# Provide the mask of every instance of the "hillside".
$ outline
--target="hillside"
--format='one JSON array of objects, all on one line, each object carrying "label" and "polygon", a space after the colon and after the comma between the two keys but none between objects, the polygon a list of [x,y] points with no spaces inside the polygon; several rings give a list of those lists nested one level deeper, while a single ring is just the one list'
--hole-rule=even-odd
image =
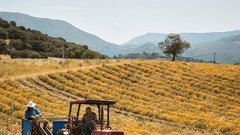
[{"label": "hillside", "polygon": [[[190,57],[192,57],[196,59],[200,59],[209,61],[213,59],[213,52],[219,53],[218,57],[217,62],[224,63],[239,63],[240,57],[239,53],[240,47],[239,36],[240,38],[240,32],[239,30],[237,31],[224,32],[202,33],[180,33],[183,39],[191,43],[191,48],[184,53],[183,56]],[[128,51],[123,51],[123,54],[127,54],[125,52],[129,53],[150,52],[161,52],[159,48],[157,43],[164,40],[166,36],[166,34],[156,33],[149,33],[144,35],[134,38],[121,47]]]},{"label": "hillside", "polygon": [[[34,100],[45,116],[63,117],[67,115],[67,110],[61,109],[66,106],[69,100],[80,98],[91,99],[101,99],[116,100],[117,104],[115,105],[111,123],[119,129],[124,129],[127,134],[210,134],[236,134],[240,133],[238,125],[240,124],[240,102],[239,98],[240,92],[240,66],[217,64],[206,64],[158,61],[124,61],[115,63],[103,64],[98,66],[86,68],[82,68],[54,73],[50,73],[39,75],[0,81],[1,96],[0,105],[0,113],[3,121],[7,121],[7,118],[11,118],[13,123],[22,118],[25,107],[25,103],[30,99]],[[7,125],[2,122],[4,129],[10,130]]]},{"label": "hillside", "polygon": [[240,35],[235,35],[237,36],[232,36],[221,39],[216,41],[200,44],[196,45],[199,46],[198,48],[194,49],[194,54],[193,52],[192,57],[205,60],[210,58],[208,57],[212,57],[213,52],[216,52],[217,56],[216,54],[217,61],[224,63],[240,63]]},{"label": "hillside", "polygon": [[27,28],[23,26],[17,26],[15,21],[8,22],[0,18],[0,54],[7,54],[11,55],[12,58],[42,58],[55,57],[62,58],[63,56],[63,51],[64,53],[64,58],[75,58],[79,59],[84,58],[89,59],[100,58],[98,59],[106,58],[106,56],[88,49],[88,46],[84,45],[78,45],[74,43],[70,42],[66,42],[65,39],[61,38],[62,37],[57,38],[49,37],[49,36],[38,31]]},{"label": "hillside", "polygon": [[88,45],[89,48],[93,50],[110,56],[113,55],[113,54],[115,50],[118,46],[115,44],[107,42],[100,38],[95,35],[88,33],[77,28],[71,24],[65,21],[59,20],[55,20],[46,18],[42,18],[30,16],[26,14],[10,12],[0,12],[0,18],[2,18],[8,21],[14,21],[18,24],[26,27],[29,28],[38,30],[45,34],[47,34],[53,37],[62,37],[66,39],[67,41],[77,43],[77,44]]},{"label": "hillside", "polygon": [[153,53],[157,53],[162,54],[161,50],[160,49],[157,44],[151,43],[145,43],[145,44],[137,46],[135,45],[127,45],[121,46],[121,51],[119,53],[121,52],[121,54],[138,53],[146,52]]}]

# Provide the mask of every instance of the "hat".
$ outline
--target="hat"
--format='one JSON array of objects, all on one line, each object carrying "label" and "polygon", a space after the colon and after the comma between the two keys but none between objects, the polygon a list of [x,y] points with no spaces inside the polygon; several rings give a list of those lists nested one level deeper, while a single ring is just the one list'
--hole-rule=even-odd
[{"label": "hat", "polygon": [[26,106],[31,107],[35,107],[36,104],[32,101],[29,101],[28,105]]}]

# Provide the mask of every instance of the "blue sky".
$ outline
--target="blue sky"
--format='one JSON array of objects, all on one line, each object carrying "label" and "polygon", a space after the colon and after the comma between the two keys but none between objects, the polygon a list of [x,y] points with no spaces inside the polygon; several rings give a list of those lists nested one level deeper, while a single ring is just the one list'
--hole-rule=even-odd
[{"label": "blue sky", "polygon": [[28,14],[32,16],[56,19],[64,20],[83,30],[96,35],[107,41],[119,44],[126,42],[132,38],[149,32],[168,33],[193,32],[212,32],[236,30],[240,30],[240,0],[68,0],[12,0],[0,0],[0,10],[3,11],[19,12]]}]

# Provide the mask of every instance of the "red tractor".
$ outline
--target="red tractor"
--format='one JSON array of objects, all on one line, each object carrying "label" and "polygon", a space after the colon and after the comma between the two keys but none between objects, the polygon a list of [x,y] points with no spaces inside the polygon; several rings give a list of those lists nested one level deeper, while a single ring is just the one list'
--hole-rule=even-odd
[{"label": "red tractor", "polygon": [[[112,105],[116,103],[115,101],[111,101],[95,100],[79,100],[77,101],[71,101],[70,103],[70,107],[69,112],[68,119],[67,123],[64,124],[64,128],[61,128],[57,133],[57,135],[124,135],[124,131],[114,130],[110,127],[110,118],[109,120],[110,112],[110,105]],[[83,121],[81,120],[79,116],[80,116],[81,105],[83,105],[83,104],[87,105],[96,106],[97,108],[97,117],[92,126],[90,133],[86,133],[86,129],[85,129]],[[75,112],[77,113],[73,114],[73,110],[77,111]],[[104,114],[104,111],[106,111],[106,114]],[[104,117],[105,115],[106,119],[104,119]],[[58,125],[61,126],[61,125],[62,124]]]}]

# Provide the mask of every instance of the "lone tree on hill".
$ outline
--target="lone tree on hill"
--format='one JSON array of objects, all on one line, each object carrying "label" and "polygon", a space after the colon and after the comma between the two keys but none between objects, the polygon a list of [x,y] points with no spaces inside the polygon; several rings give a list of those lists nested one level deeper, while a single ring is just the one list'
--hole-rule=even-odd
[{"label": "lone tree on hill", "polygon": [[187,42],[182,39],[179,34],[169,34],[164,41],[159,43],[159,47],[163,52],[166,55],[173,55],[172,60],[173,61],[175,61],[175,57],[180,54],[181,54],[187,49],[191,47],[190,43]]}]

